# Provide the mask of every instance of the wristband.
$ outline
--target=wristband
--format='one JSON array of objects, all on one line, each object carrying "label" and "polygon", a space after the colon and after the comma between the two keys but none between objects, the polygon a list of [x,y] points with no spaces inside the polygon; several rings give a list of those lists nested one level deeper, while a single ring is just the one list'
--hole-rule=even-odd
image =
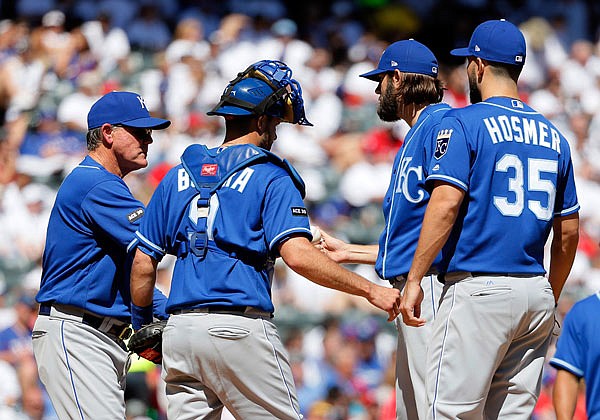
[{"label": "wristband", "polygon": [[131,320],[134,331],[138,330],[144,325],[150,324],[153,320],[153,308],[152,304],[144,307],[136,306],[132,301],[131,306]]}]

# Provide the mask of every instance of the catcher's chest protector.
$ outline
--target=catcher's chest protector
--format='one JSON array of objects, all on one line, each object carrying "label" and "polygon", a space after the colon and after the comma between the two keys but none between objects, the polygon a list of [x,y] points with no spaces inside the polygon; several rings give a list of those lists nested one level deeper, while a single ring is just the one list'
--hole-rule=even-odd
[{"label": "catcher's chest protector", "polygon": [[230,176],[244,168],[258,163],[271,162],[286,169],[304,199],[305,193],[305,186],[300,176],[286,160],[278,157],[272,153],[250,144],[233,146],[217,149],[209,149],[203,145],[192,145],[185,150],[181,158],[182,164],[189,176],[195,189],[200,193],[197,202],[197,211],[198,217],[196,231],[189,235],[189,251],[199,258],[204,259],[208,246],[207,219],[208,221],[210,198],[227,180]]}]

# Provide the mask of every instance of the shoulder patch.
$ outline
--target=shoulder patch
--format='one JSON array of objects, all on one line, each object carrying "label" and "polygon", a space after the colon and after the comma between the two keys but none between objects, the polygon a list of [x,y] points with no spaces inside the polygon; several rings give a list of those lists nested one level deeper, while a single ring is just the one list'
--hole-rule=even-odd
[{"label": "shoulder patch", "polygon": [[144,209],[142,208],[138,208],[127,216],[129,222],[132,223],[136,222],[138,220],[142,217],[144,213]]},{"label": "shoulder patch", "polygon": [[453,131],[452,129],[445,129],[447,130],[442,130],[438,132],[436,144],[436,148],[434,154],[434,158],[439,159],[445,155],[448,147],[449,141]]},{"label": "shoulder patch", "polygon": [[291,207],[291,212],[293,216],[307,217],[308,215],[307,209],[303,207]]}]

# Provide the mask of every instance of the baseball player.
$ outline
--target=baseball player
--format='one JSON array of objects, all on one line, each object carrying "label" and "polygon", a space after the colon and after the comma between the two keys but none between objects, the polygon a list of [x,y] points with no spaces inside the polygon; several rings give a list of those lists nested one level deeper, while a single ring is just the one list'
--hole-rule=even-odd
[{"label": "baseball player", "polygon": [[[44,253],[41,286],[36,298],[40,305],[39,316],[33,329],[33,346],[40,377],[47,390],[60,419],[125,419],[124,385],[130,357],[123,341],[130,335],[130,290],[129,279],[131,259],[127,253],[127,247],[132,240],[144,211],[144,205],[134,198],[122,178],[130,172],[147,166],[148,147],[152,141],[152,130],[168,128],[170,121],[151,117],[142,97],[135,93],[114,91],[102,96],[91,108],[87,116],[88,126],[87,138],[88,156],[63,180],[50,216]],[[164,311],[165,297],[156,291],[157,316],[167,317]]]},{"label": "baseball player", "polygon": [[[318,247],[337,262],[374,264],[379,277],[390,281],[395,288],[402,290],[406,282],[406,278],[415,249],[429,195],[425,182],[428,175],[428,162],[432,159],[435,148],[438,123],[451,106],[440,102],[443,96],[442,82],[438,79],[438,64],[434,54],[424,45],[410,38],[391,44],[383,53],[377,68],[360,76],[378,82],[376,92],[379,96],[378,115],[384,121],[405,120],[411,128],[395,158],[390,184],[383,202],[385,224],[378,246],[347,244],[323,232],[324,241]],[[398,340],[396,367],[397,388],[396,393],[396,411],[398,419],[408,420],[425,419],[428,407],[425,390],[425,366],[426,344],[430,329],[429,325],[423,328],[409,327],[397,320]],[[422,306],[422,317],[429,321],[434,319],[442,287],[434,272],[436,260],[432,267],[421,283],[426,298]]]},{"label": "baseball player", "polygon": [[219,418],[224,406],[237,418],[250,419],[266,418],[297,419],[301,417],[287,353],[271,320],[274,310],[271,298],[271,284],[275,258],[280,257],[296,272],[321,285],[367,298],[374,305],[388,312],[390,321],[395,318],[400,293],[392,288],[378,286],[336,264],[310,244],[311,234],[307,211],[303,204],[304,184],[292,166],[269,151],[276,138],[276,129],[281,121],[310,126],[305,116],[300,85],[293,79],[291,70],[282,62],[265,60],[253,64],[228,84],[219,102],[209,114],[224,116],[226,126],[225,140],[220,147],[212,149],[193,144],[182,155],[182,163],[167,174],[154,193],[137,235],[139,242],[132,269],[132,300],[143,324],[148,322],[157,262],[167,253],[177,255],[167,309],[171,315],[163,333],[163,359],[164,377],[167,385],[168,417],[180,419]]},{"label": "baseball player", "polygon": [[[468,57],[467,69],[472,106],[448,111],[440,123],[434,155],[427,180],[433,188],[402,300],[402,316],[407,325],[420,326],[426,322],[421,315],[421,280],[442,249],[439,278],[445,282],[428,349],[426,382],[429,404],[429,419],[530,418],[540,390],[542,368],[553,330],[554,308],[572,265],[578,241],[578,205],[569,143],[548,120],[519,99],[517,81],[525,59],[525,40],[518,28],[506,20],[491,20],[480,24],[473,33],[468,47],[453,50],[451,54]],[[552,230],[550,270],[546,278],[543,262],[544,246]]]},{"label": "baseball player", "polygon": [[581,379],[585,381],[586,405],[587,417],[591,420],[597,420],[600,416],[600,378],[598,368],[600,364],[600,324],[597,317],[600,312],[600,291],[574,304],[565,317],[560,335],[558,339],[556,351],[549,363],[558,370],[553,389],[553,401],[557,420],[573,419],[577,403]]}]

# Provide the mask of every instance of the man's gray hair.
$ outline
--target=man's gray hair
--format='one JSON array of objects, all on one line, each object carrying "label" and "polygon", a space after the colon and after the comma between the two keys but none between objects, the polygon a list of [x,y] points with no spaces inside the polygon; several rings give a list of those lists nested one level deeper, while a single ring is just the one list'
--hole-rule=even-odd
[{"label": "man's gray hair", "polygon": [[88,131],[86,136],[86,140],[87,146],[88,151],[92,151],[97,149],[100,145],[102,141],[102,126],[95,128]]}]

